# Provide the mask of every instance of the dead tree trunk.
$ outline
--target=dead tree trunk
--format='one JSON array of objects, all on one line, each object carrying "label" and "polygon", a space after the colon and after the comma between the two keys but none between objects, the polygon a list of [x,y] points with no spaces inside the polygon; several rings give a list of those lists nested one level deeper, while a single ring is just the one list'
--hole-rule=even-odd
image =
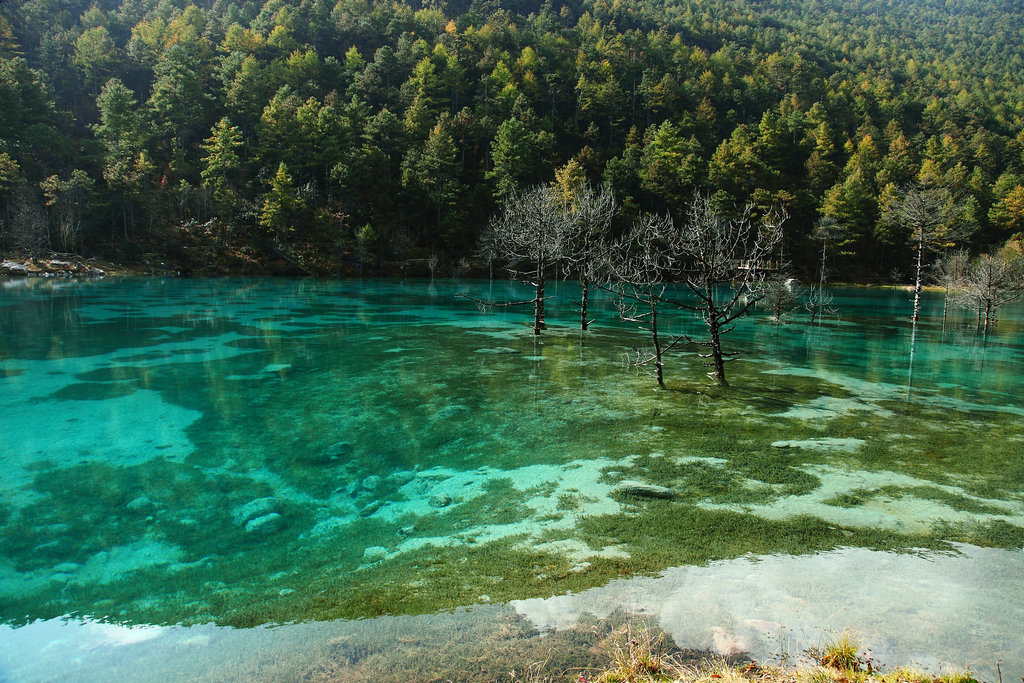
[{"label": "dead tree trunk", "polygon": [[580,280],[581,299],[580,302],[580,322],[581,330],[585,331],[588,329],[590,321],[588,318],[588,307],[590,283],[586,276],[582,276]]},{"label": "dead tree trunk", "polygon": [[536,295],[534,299],[535,309],[533,330],[535,335],[539,335],[546,327],[544,319],[545,313],[544,300],[546,279],[541,271],[536,284]]},{"label": "dead tree trunk", "polygon": [[719,324],[713,310],[709,304],[708,317],[708,324],[711,342],[711,359],[710,367],[713,367],[713,371],[709,375],[719,384],[723,386],[728,386],[725,375],[725,361],[723,355],[721,343],[721,333]]},{"label": "dead tree trunk", "polygon": [[925,232],[922,227],[919,232],[917,247],[915,293],[912,323],[916,324],[919,319],[921,307],[922,278],[923,276],[923,257],[925,245]]},{"label": "dead tree trunk", "polygon": [[650,306],[651,332],[654,354],[655,377],[660,388],[665,389],[664,376],[661,342],[659,335],[657,322],[657,303],[654,297],[650,296]]}]

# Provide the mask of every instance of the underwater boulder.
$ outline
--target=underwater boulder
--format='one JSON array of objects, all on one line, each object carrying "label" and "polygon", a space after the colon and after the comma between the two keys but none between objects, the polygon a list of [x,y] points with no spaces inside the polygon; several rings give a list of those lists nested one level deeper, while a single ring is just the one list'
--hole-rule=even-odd
[{"label": "underwater boulder", "polygon": [[247,533],[258,535],[263,535],[272,533],[280,528],[284,521],[282,516],[276,512],[272,512],[249,520],[244,527]]},{"label": "underwater boulder", "polygon": [[132,512],[143,513],[148,513],[155,509],[156,505],[147,495],[141,495],[126,504],[126,508]]},{"label": "underwater boulder", "polygon": [[675,493],[669,488],[662,486],[644,483],[632,480],[623,480],[615,486],[614,491],[626,494],[640,497],[662,499],[669,499],[674,497]]},{"label": "underwater boulder", "polygon": [[234,512],[234,520],[237,525],[242,526],[247,526],[250,521],[269,514],[278,512],[279,508],[279,501],[274,497],[264,497],[252,500],[238,508]]},{"label": "underwater boulder", "polygon": [[370,546],[365,549],[362,558],[364,563],[372,564],[386,559],[387,555],[387,549],[381,546]]},{"label": "underwater boulder", "polygon": [[335,458],[345,457],[351,454],[354,445],[348,441],[340,441],[333,444],[326,450],[326,454],[330,457]]}]

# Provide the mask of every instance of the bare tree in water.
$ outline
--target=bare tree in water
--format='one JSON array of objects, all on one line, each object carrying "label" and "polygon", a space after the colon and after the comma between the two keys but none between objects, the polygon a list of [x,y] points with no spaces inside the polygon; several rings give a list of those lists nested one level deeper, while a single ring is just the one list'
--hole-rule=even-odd
[{"label": "bare tree in water", "polygon": [[764,280],[763,289],[764,294],[762,303],[769,313],[771,320],[776,323],[780,323],[789,313],[800,305],[800,301],[805,289],[789,275],[790,267],[788,263],[780,265],[778,270],[767,275]]},{"label": "bare tree in water", "polygon": [[925,265],[924,261],[926,251],[937,251],[948,247],[967,238],[972,228],[964,219],[964,206],[945,187],[926,180],[904,188],[900,196],[882,212],[885,220],[908,230],[915,249],[915,292],[912,322],[918,322],[921,306],[921,295]]},{"label": "bare tree in water", "polygon": [[955,292],[963,286],[970,264],[970,256],[967,250],[961,249],[944,254],[932,266],[930,279],[936,284],[944,288],[943,326],[946,322],[951,290]]},{"label": "bare tree in water", "polygon": [[582,184],[562,199],[567,225],[563,262],[566,272],[578,280],[580,288],[580,300],[577,304],[580,311],[580,330],[586,330],[593,321],[588,319],[588,308],[590,292],[601,276],[601,270],[604,266],[604,256],[607,252],[606,245],[611,225],[617,211],[617,204],[613,193],[606,188],[596,190],[588,184]]},{"label": "bare tree in water", "polygon": [[804,308],[809,314],[809,321],[812,325],[818,318],[835,315],[838,311],[833,304],[833,295],[822,287],[817,285],[813,285],[808,288],[807,295],[803,304]]},{"label": "bare tree in water", "polygon": [[978,328],[982,328],[982,318],[984,323],[983,329],[986,335],[994,321],[996,313],[1000,307],[1024,297],[1024,258],[1020,257],[1013,258],[998,254],[983,254],[973,261],[967,271],[962,282],[962,288],[958,296],[961,304],[966,308],[976,311]]},{"label": "bare tree in water", "polygon": [[[723,216],[713,205],[709,197],[698,193],[686,208],[686,216],[676,225],[669,217],[645,216],[636,222],[624,241],[616,247],[611,263],[612,282],[608,287],[636,306],[621,306],[623,318],[644,323],[652,335],[654,353],[637,355],[636,364],[654,364],[658,385],[664,387],[662,354],[684,341],[698,345],[708,350],[700,354],[712,371],[708,373],[717,383],[727,386],[725,364],[740,352],[723,352],[721,337],[734,328],[732,324],[764,296],[763,282],[766,267],[782,236],[781,227],[787,216],[783,211],[771,210],[759,222],[752,219],[752,206],[748,205],[735,217]],[[683,334],[664,342],[658,330],[658,307],[661,303],[698,312],[707,326],[709,339],[697,341]],[[669,282],[679,278],[696,300],[684,298],[668,288]]]},{"label": "bare tree in water", "polygon": [[568,221],[555,193],[551,188],[541,185],[526,191],[514,194],[505,201],[502,212],[492,218],[481,240],[482,251],[495,259],[506,262],[513,276],[534,288],[534,297],[526,300],[500,302],[475,298],[462,293],[457,295],[477,302],[482,308],[532,305],[534,309],[533,332],[538,335],[546,328],[545,317],[546,282],[553,268],[563,257],[569,230]]},{"label": "bare tree in water", "polygon": [[667,279],[678,257],[678,238],[671,217],[664,215],[643,214],[635,221],[623,239],[609,248],[608,269],[609,280],[603,287],[618,297],[617,306],[621,319],[636,323],[651,335],[652,351],[635,350],[631,363],[638,367],[654,366],[653,375],[660,387],[665,389],[663,355],[685,339],[683,335],[675,336],[666,341],[659,327],[659,307],[664,303],[678,306],[674,299],[665,295],[668,290]]},{"label": "bare tree in water", "polygon": [[821,243],[821,254],[818,275],[818,284],[808,287],[803,305],[810,315],[809,322],[813,324],[818,318],[836,314],[837,310],[833,305],[833,295],[825,290],[828,268],[828,248],[839,244],[848,236],[848,231],[833,219],[827,216],[820,219],[809,237]]},{"label": "bare tree in water", "polygon": [[824,288],[827,278],[827,262],[829,245],[836,246],[846,238],[848,233],[847,229],[830,217],[822,217],[815,225],[810,237],[822,245],[819,267],[819,287]]},{"label": "bare tree in water", "polygon": [[698,194],[690,203],[680,231],[680,252],[686,285],[699,301],[698,306],[686,306],[701,313],[709,333],[709,340],[694,342],[709,349],[702,357],[711,359],[704,366],[714,368],[709,374],[718,384],[726,385],[725,362],[735,359],[739,352],[722,352],[721,336],[732,330],[734,321],[746,314],[750,307],[764,296],[763,284],[766,268],[782,237],[782,226],[788,216],[784,210],[773,209],[756,222],[751,218],[752,205],[748,204],[736,219],[724,216],[714,208],[710,197]]}]

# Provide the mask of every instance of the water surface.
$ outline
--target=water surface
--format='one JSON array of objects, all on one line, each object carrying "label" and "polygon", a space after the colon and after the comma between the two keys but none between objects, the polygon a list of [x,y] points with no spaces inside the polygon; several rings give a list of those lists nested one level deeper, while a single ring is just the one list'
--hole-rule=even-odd
[{"label": "water surface", "polygon": [[[7,281],[0,295],[0,413],[3,417],[0,541],[0,617],[9,643],[25,637],[45,648],[63,637],[88,647],[90,631],[47,631],[62,616],[104,633],[161,633],[116,647],[145,648],[181,632],[217,652],[221,626],[252,640],[272,625],[299,622],[326,632],[401,617],[413,632],[461,607],[493,624],[511,614],[534,629],[555,628],[634,607],[651,613],[680,646],[772,654],[783,633],[804,644],[824,629],[858,626],[815,609],[787,610],[788,598],[823,607],[849,602],[897,612],[933,641],[903,650],[889,643],[903,634],[849,613],[878,648],[937,667],[946,655],[981,668],[1024,655],[1005,621],[993,618],[968,645],[951,636],[959,619],[935,616],[928,606],[970,592],[976,604],[1005,604],[1007,615],[1020,614],[1024,534],[1021,309],[1006,309],[995,332],[980,338],[969,314],[941,322],[941,294],[931,294],[917,332],[908,325],[911,293],[900,290],[837,289],[838,317],[811,326],[798,313],[779,325],[755,313],[725,339],[744,356],[729,366],[731,388],[713,387],[691,348],[672,353],[666,371],[668,392],[622,360],[647,342],[641,331],[615,320],[610,303],[597,302],[595,325],[583,336],[574,327],[571,284],[557,286],[544,336],[533,336],[524,310],[481,311],[453,294],[522,299],[525,289],[509,283],[117,279],[83,283]],[[617,490],[624,479],[670,487],[672,500],[637,498]],[[5,667],[30,681],[60,663],[40,656],[30,674],[12,646]],[[647,606],[621,597],[658,574],[659,598]],[[700,321],[680,312],[663,321],[668,331],[700,334]],[[772,578],[757,569],[779,565],[789,579],[772,599]],[[832,565],[837,589],[814,579]],[[570,595],[586,596],[589,613],[573,605]],[[176,630],[138,631],[152,625],[178,625]],[[960,600],[943,615],[965,612]]]}]

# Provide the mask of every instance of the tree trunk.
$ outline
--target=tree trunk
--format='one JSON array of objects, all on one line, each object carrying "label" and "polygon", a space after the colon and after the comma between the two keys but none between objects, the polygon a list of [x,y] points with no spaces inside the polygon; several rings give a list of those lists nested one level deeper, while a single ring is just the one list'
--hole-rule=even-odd
[{"label": "tree trunk", "polygon": [[589,324],[587,319],[588,313],[589,283],[588,279],[585,277],[581,279],[581,330],[587,330]]},{"label": "tree trunk", "polygon": [[823,239],[822,242],[823,242],[820,273],[819,282],[819,287],[823,288],[825,282],[826,262],[826,257],[827,239]]},{"label": "tree trunk", "polygon": [[915,325],[918,322],[921,305],[920,301],[922,288],[922,274],[924,241],[924,232],[922,228],[919,234],[917,249],[915,293],[913,316],[912,320]]},{"label": "tree trunk", "polygon": [[660,388],[664,389],[666,388],[663,377],[663,369],[662,352],[657,324],[657,301],[651,292],[649,299],[651,314],[651,327],[652,341],[654,349],[655,371],[655,377]]},{"label": "tree trunk", "polygon": [[945,287],[944,298],[943,314],[942,321],[942,326],[944,329],[946,322],[947,318],[949,295],[949,287],[948,282]]},{"label": "tree trunk", "polygon": [[990,322],[992,311],[992,306],[991,301],[986,301],[985,304],[984,329],[984,333],[987,335],[990,326]]},{"label": "tree trunk", "polygon": [[712,357],[714,370],[711,374],[714,380],[719,384],[723,386],[728,386],[725,376],[724,365],[724,360],[721,345],[719,323],[717,318],[713,313],[713,308],[709,306],[709,318],[708,322],[711,339],[711,343]]},{"label": "tree trunk", "polygon": [[545,279],[541,270],[538,279],[535,297],[535,321],[533,329],[535,334],[539,334],[545,329],[544,314]]}]

